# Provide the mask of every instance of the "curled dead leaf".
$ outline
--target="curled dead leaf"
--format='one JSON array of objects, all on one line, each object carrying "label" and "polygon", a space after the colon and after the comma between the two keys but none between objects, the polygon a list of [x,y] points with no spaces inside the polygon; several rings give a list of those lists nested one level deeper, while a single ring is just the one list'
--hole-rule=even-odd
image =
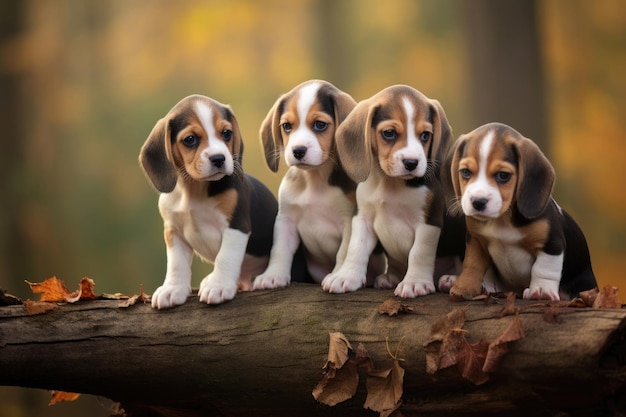
[{"label": "curled dead leaf", "polygon": [[345,364],[349,357],[349,352],[352,348],[349,342],[343,333],[336,332],[329,333],[330,338],[329,345],[328,360],[322,369],[340,369]]},{"label": "curled dead leaf", "polygon": [[432,375],[440,369],[443,369],[456,363],[455,358],[458,350],[459,342],[458,338],[463,334],[462,328],[465,321],[465,312],[462,308],[457,308],[435,321],[431,327],[431,336],[423,345],[426,352],[426,372]]},{"label": "curled dead leaf", "polygon": [[395,299],[391,298],[386,300],[379,306],[378,313],[381,314],[386,314],[389,316],[395,316],[401,313],[409,313],[413,311],[413,307],[403,304],[399,301]]},{"label": "curled dead leaf", "polygon": [[515,318],[499,337],[489,344],[489,348],[482,369],[484,372],[491,373],[496,371],[497,366],[508,351],[509,347],[509,343],[523,339],[525,336],[521,324],[520,314],[516,314]]},{"label": "curled dead leaf", "polygon": [[610,285],[605,285],[599,292],[592,305],[593,308],[606,309],[620,309],[622,308],[621,304],[619,300],[618,288]]},{"label": "curled dead leaf", "polygon": [[322,379],[314,389],[312,394],[315,399],[321,403],[329,406],[333,406],[339,403],[347,400],[353,397],[357,391],[359,378],[356,362],[351,359],[339,369],[332,369],[325,373]]},{"label": "curled dead leaf", "polygon": [[501,318],[503,317],[517,314],[521,310],[515,306],[516,294],[513,292],[508,292],[506,295],[506,301],[504,306],[495,316]]},{"label": "curled dead leaf", "polygon": [[388,416],[400,407],[403,391],[403,381],[405,370],[401,367],[399,363],[402,359],[398,358],[398,352],[402,339],[398,344],[395,355],[389,351],[388,339],[386,345],[388,354],[393,360],[391,367],[375,370],[368,372],[366,381],[367,395],[364,408],[379,412],[381,416]]},{"label": "curled dead leaf", "polygon": [[60,391],[51,391],[51,399],[48,405],[51,406],[56,404],[60,402],[69,402],[74,401],[81,395],[77,393],[76,393]]}]

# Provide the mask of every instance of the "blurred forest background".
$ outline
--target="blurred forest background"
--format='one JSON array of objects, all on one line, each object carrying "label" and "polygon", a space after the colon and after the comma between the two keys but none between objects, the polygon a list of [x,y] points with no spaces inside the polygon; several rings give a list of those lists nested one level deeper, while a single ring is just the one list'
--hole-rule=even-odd
[{"label": "blurred forest background", "polygon": [[[166,259],[156,193],[149,185],[137,164],[138,151],[156,121],[184,96],[193,93],[204,94],[231,105],[237,115],[246,146],[244,170],[262,179],[276,192],[281,177],[268,171],[260,149],[257,129],[276,97],[309,78],[325,78],[360,101],[392,84],[407,83],[442,103],[457,137],[488,121],[503,121],[539,143],[557,170],[556,198],[578,221],[587,235],[599,284],[620,285],[626,294],[626,196],[618,182],[626,176],[626,11],[623,0],[383,0],[242,0],[238,1],[8,0],[0,2],[0,288],[23,298],[33,297],[23,280],[40,281],[55,274],[73,289],[84,275],[96,280],[96,293],[138,293],[140,284],[150,294],[163,280]],[[107,415],[94,398],[46,409],[47,393],[3,387],[0,391],[0,416]],[[197,286],[209,267],[196,262],[193,285]]]}]

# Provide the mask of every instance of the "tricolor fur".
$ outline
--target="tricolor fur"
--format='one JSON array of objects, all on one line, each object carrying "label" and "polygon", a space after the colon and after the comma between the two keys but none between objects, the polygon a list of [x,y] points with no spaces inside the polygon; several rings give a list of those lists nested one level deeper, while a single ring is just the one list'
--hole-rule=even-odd
[{"label": "tricolor fur", "polygon": [[167,252],[167,270],[164,282],[152,295],[152,306],[158,308],[167,308],[184,303],[191,290],[191,264],[194,252],[205,261],[215,264],[213,271],[201,281],[199,293],[200,301],[212,304],[219,303],[232,299],[239,288],[250,290],[253,278],[264,270],[267,264],[272,243],[273,222],[277,211],[277,203],[270,191],[257,180],[243,173],[241,163],[243,144],[237,121],[230,107],[204,96],[194,95],[183,99],[170,110],[165,117],[158,121],[141,149],[140,163],[150,181],[160,193],[159,209],[164,222],[164,235]]},{"label": "tricolor fur", "polygon": [[445,202],[439,174],[442,160],[452,143],[451,130],[442,107],[438,101],[430,99],[411,87],[398,85],[386,89],[358,104],[338,129],[337,138],[339,156],[349,175],[359,184],[356,193],[358,212],[352,222],[352,232],[347,255],[342,267],[325,278],[322,284],[326,291],[337,293],[357,290],[366,284],[367,258],[377,244],[381,244],[387,257],[387,272],[377,277],[377,287],[391,287],[397,284],[395,294],[402,297],[414,297],[435,292],[434,280],[436,252],[444,220]]},{"label": "tricolor fur", "polygon": [[471,298],[481,293],[483,284],[488,291],[516,291],[525,298],[556,300],[575,296],[581,291],[591,289],[597,285],[592,269],[588,248],[583,233],[571,217],[559,207],[551,195],[556,175],[551,164],[534,142],[526,138],[510,127],[499,123],[492,123],[482,126],[459,138],[452,156],[451,175],[454,191],[466,219],[468,234],[463,271],[450,291],[453,296]]},{"label": "tricolor fur", "polygon": [[262,289],[286,286],[292,278],[290,274],[294,253],[301,244],[304,248],[309,275],[318,283],[343,261],[349,240],[351,219],[356,209],[355,194],[356,184],[346,174],[337,155],[335,135],[337,129],[356,104],[352,97],[325,81],[311,80],[297,86],[277,100],[262,123],[260,134],[267,163],[271,170],[277,172],[281,156],[288,168],[279,188],[279,209],[274,232],[274,244],[268,269],[254,281],[254,289]]}]

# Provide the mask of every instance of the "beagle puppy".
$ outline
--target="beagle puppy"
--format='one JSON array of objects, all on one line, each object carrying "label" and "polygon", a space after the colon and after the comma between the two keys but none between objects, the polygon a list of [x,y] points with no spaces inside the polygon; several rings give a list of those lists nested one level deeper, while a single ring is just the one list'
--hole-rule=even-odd
[{"label": "beagle puppy", "polygon": [[577,296],[579,292],[597,287],[586,239],[575,221],[555,201],[551,195],[555,179],[553,167],[535,143],[507,125],[490,122],[458,138],[452,157],[450,172],[457,203],[465,215],[468,234],[462,272],[450,290],[451,296],[469,299],[481,293],[484,284],[486,291],[515,291],[527,299],[559,300]]},{"label": "beagle puppy", "polygon": [[435,292],[434,275],[438,244],[444,222],[445,200],[440,179],[441,164],[452,143],[451,128],[441,105],[408,85],[396,85],[387,88],[357,105],[337,130],[337,142],[340,159],[352,179],[359,183],[356,193],[358,211],[352,221],[352,230],[347,255],[341,267],[324,278],[322,283],[323,289],[334,294],[357,290],[365,285],[368,256],[379,242],[382,246],[387,258],[387,272],[376,277],[376,287],[391,288],[397,284],[395,295],[410,298]]},{"label": "beagle puppy", "polygon": [[218,304],[234,298],[238,289],[251,289],[253,278],[264,270],[268,262],[272,241],[273,222],[277,211],[277,203],[272,193],[256,179],[243,173],[241,165],[243,145],[239,126],[231,108],[205,96],[193,95],[183,99],[157,122],[141,149],[139,162],[150,181],[160,193],[158,206],[164,222],[164,234],[167,256],[167,270],[164,282],[152,295],[152,306],[161,309],[183,304],[191,291],[191,265],[194,252],[203,260],[214,264],[214,270],[201,281],[199,292],[200,301],[210,304]]},{"label": "beagle puppy", "polygon": [[274,241],[268,269],[254,280],[254,289],[266,289],[287,286],[292,279],[290,271],[295,253],[299,246],[303,247],[309,276],[318,283],[344,260],[349,239],[351,219],[356,209],[355,191],[357,185],[345,172],[337,156],[335,135],[337,129],[356,104],[352,97],[326,81],[310,80],[299,85],[278,98],[261,125],[260,136],[267,164],[273,172],[277,172],[281,155],[289,168],[281,182],[278,193],[279,207],[274,230]]}]

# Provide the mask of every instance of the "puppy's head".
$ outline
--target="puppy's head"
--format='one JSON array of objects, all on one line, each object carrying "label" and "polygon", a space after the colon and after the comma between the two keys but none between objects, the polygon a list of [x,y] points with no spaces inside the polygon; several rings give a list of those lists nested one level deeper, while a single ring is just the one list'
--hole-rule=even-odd
[{"label": "puppy's head", "polygon": [[230,107],[204,96],[192,95],[183,99],[170,110],[165,117],[157,122],[140,151],[140,163],[147,176],[158,191],[168,193],[174,189],[179,175],[187,181],[214,181],[233,174],[236,170],[240,170],[243,145],[237,121]]},{"label": "puppy's head", "polygon": [[260,130],[260,137],[264,148],[266,161],[271,170],[275,172],[278,170],[279,162],[282,153],[288,166],[295,166],[303,168],[317,167],[327,161],[335,152],[335,131],[356,104],[352,97],[338,89],[328,82],[319,80],[310,80],[299,85],[280,97],[273,106],[264,120]]},{"label": "puppy's head", "polygon": [[451,129],[443,109],[439,102],[428,98],[412,87],[399,85],[386,88],[372,97],[359,103],[338,129],[337,138],[339,155],[348,174],[357,182],[363,181],[368,177],[372,166],[378,165],[387,176],[408,179],[420,178],[430,175],[438,175],[442,160],[452,143]]},{"label": "puppy's head", "polygon": [[534,219],[544,211],[550,200],[555,178],[555,173],[553,167],[535,143],[507,125],[491,123],[482,126],[467,134],[461,136],[456,143],[451,166],[451,178],[456,197],[460,199],[461,206],[465,215],[483,220],[497,218],[514,206],[522,216],[528,219]]}]

